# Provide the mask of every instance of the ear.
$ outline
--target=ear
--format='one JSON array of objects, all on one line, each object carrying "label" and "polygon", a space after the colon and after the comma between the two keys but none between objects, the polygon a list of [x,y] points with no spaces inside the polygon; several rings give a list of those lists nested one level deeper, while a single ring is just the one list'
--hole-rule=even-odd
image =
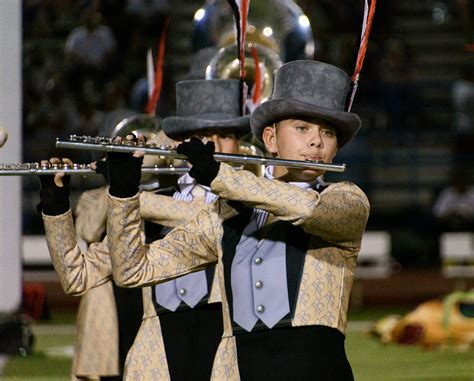
[{"label": "ear", "polygon": [[265,145],[268,152],[272,154],[276,154],[278,153],[276,141],[276,133],[275,128],[271,126],[266,126],[268,127],[265,127],[262,133],[262,139]]}]

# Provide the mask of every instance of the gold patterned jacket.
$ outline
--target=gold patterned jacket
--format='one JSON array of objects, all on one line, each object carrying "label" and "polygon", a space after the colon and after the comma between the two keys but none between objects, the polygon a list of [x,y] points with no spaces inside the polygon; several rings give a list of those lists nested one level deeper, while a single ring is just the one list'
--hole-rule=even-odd
[{"label": "gold patterned jacket", "polygon": [[76,207],[74,211],[75,227],[77,235],[89,244],[95,242],[100,242],[104,237],[106,230],[107,202],[107,191],[108,187],[104,186],[96,189],[89,190],[82,192],[78,199]]},{"label": "gold patterned jacket", "polygon": [[357,186],[348,182],[331,184],[320,193],[311,189],[302,189],[290,184],[258,177],[247,171],[237,171],[222,162],[218,174],[211,184],[211,191],[221,198],[212,204],[212,209],[203,209],[189,224],[177,226],[163,239],[147,245],[143,244],[140,228],[139,196],[122,199],[109,195],[108,220],[108,243],[112,256],[114,280],[121,286],[132,287],[154,284],[201,269],[212,263],[217,262],[224,317],[224,335],[215,359],[213,374],[213,379],[239,380],[235,341],[226,293],[221,241],[225,222],[240,213],[229,200],[241,201],[250,206],[267,211],[273,216],[273,220],[285,221],[302,228],[309,236],[308,249],[305,256],[295,309],[291,322],[292,326],[325,325],[345,332],[348,305],[357,256],[360,250],[362,236],[367,222],[370,207],[366,196]]},{"label": "gold patterned jacket", "polygon": [[[103,241],[90,244],[87,251],[82,251],[77,244],[75,228],[71,210],[63,214],[56,216],[43,215],[47,242],[52,261],[64,291],[68,294],[90,298],[96,296],[102,299],[101,303],[82,303],[81,315],[92,315],[83,310],[91,311],[98,316],[111,311],[114,307],[107,295],[112,296],[111,280],[112,276],[112,268],[107,243],[107,236]],[[124,379],[135,379],[140,375],[147,380],[169,380],[169,376],[160,323],[152,299],[152,287],[144,287],[142,291],[144,312],[141,326],[134,343],[126,359],[124,374]],[[141,218],[168,227],[173,227],[190,219],[205,205],[203,201],[196,200],[191,203],[176,200],[171,197],[144,192],[139,195],[142,206]],[[93,348],[101,347],[96,340],[104,335],[109,338],[114,337],[113,333],[118,330],[109,325],[106,332],[102,329],[94,330],[95,326],[100,323],[97,319],[90,319],[81,323],[78,327],[86,327],[90,332],[99,331],[89,336],[92,340],[80,340],[79,357],[75,358],[74,374],[93,376],[110,374],[110,368],[118,372],[118,364],[112,365],[110,360],[118,358],[116,345],[109,345],[110,354],[105,361],[103,356],[89,356],[88,354],[94,353]],[[92,227],[98,224],[94,219],[89,226],[82,226],[92,218],[94,209],[89,206],[80,208],[81,235],[88,237],[97,236]],[[216,276],[209,298],[210,303],[220,301],[220,291]],[[91,206],[103,198],[99,191],[84,198],[92,200]],[[102,193],[106,196],[106,188],[101,188]],[[107,345],[105,339],[102,344]]]},{"label": "gold patterned jacket", "polygon": [[[82,295],[76,315],[76,330],[72,370],[72,380],[78,380],[84,378],[95,378],[120,375],[119,352],[118,321],[113,290],[112,282],[106,282],[101,285],[90,289]],[[106,231],[107,197],[107,191],[106,186],[82,192],[78,200],[74,211],[75,221],[75,229],[78,237],[82,239],[88,244],[101,241]]]},{"label": "gold patterned jacket", "polygon": [[[82,251],[77,243],[76,232],[72,212],[69,210],[63,214],[55,216],[42,215],[45,229],[46,240],[53,265],[59,277],[61,285],[66,294],[78,296],[83,294],[88,290],[111,280],[112,276],[112,268],[106,236],[101,242],[92,242],[86,251]],[[174,227],[181,223],[190,220],[200,209],[205,207],[204,203],[200,201],[189,203],[175,200],[167,196],[153,194],[149,192],[144,192],[139,194],[142,206],[141,215],[147,220],[168,227]]]}]

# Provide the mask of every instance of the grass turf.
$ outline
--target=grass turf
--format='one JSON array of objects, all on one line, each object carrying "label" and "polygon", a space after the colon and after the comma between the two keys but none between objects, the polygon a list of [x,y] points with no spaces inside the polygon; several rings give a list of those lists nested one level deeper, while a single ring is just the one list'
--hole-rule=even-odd
[{"label": "grass turf", "polygon": [[[397,345],[384,345],[364,332],[360,331],[349,330],[346,341],[347,354],[350,361],[357,381],[393,381],[397,380],[422,381],[474,381],[474,351],[466,352],[458,352],[454,350],[444,350],[436,351]],[[36,344],[32,355],[25,357],[11,357],[7,363],[1,380],[10,381],[37,381],[46,380],[57,381],[70,379],[71,358],[65,357],[58,353],[58,349],[73,346],[74,334],[72,329],[62,329],[58,323],[74,324],[73,316],[59,316],[54,319],[52,324],[40,324],[36,330]],[[376,319],[388,313],[393,313],[398,311],[376,310],[362,310],[352,312],[350,321],[365,320],[369,318]]]},{"label": "grass turf", "polygon": [[4,369],[3,377],[0,377],[1,380],[10,381],[32,381],[49,380],[53,381],[60,380],[70,380],[71,358],[58,352],[65,348],[69,348],[73,345],[74,337],[74,333],[54,332],[54,326],[51,326],[51,332],[44,332],[40,334],[35,334],[35,342],[33,354],[25,357],[18,356],[10,357]]},{"label": "grass turf", "polygon": [[346,351],[354,373],[355,379],[363,381],[402,381],[474,381],[474,350],[467,352],[460,352],[453,349],[445,350],[428,350],[410,346],[398,345],[384,345],[364,332],[348,332],[346,340]]}]

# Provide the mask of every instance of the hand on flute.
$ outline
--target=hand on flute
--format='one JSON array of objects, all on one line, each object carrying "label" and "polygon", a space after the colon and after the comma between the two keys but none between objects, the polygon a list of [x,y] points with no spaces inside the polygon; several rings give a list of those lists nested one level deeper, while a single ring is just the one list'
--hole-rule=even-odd
[{"label": "hand on flute", "polygon": [[108,175],[108,168],[106,158],[104,158],[104,159],[92,162],[89,167],[97,173],[97,174],[101,174],[104,178],[106,180],[107,184],[111,184],[110,183]]},{"label": "hand on flute", "polygon": [[182,143],[177,148],[177,153],[185,155],[187,159],[192,165],[192,167],[189,173],[199,184],[209,186],[216,177],[221,164],[214,159],[215,146],[213,142],[209,141],[205,144],[199,139],[192,136],[190,140]]},{"label": "hand on flute", "polygon": [[[144,153],[138,150],[132,153],[134,154],[126,153],[111,152],[107,153],[107,173],[110,186],[109,193],[113,196],[121,198],[126,198],[131,197],[138,193],[138,189],[140,184],[141,170]],[[141,135],[137,137],[131,133],[124,139],[127,141],[134,144],[138,142],[144,142],[145,138]],[[117,137],[113,140],[120,143],[123,139],[121,137]]]},{"label": "hand on flute", "polygon": [[[64,174],[64,172],[59,172],[54,175],[49,175],[39,176],[41,185],[40,196],[41,201],[37,208],[38,211],[48,215],[59,215],[64,213],[69,210],[70,206],[69,202],[70,186],[70,176]],[[42,160],[41,165],[48,166],[58,164],[66,164],[72,167],[73,163],[69,158],[58,158],[54,157],[47,160]]]}]

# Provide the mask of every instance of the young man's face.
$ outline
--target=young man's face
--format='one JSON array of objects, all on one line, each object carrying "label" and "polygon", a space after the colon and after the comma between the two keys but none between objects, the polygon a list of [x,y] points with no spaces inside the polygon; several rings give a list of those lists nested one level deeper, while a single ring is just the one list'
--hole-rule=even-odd
[{"label": "young man's face", "polygon": [[238,153],[239,149],[240,141],[233,133],[228,133],[221,132],[217,133],[211,133],[201,134],[200,138],[205,144],[208,140],[214,142],[215,146],[215,152],[218,153],[233,154]]},{"label": "young man's face", "polygon": [[[331,163],[337,152],[337,141],[336,130],[332,127],[322,122],[312,120],[286,119],[275,124],[274,126],[265,128],[262,137],[268,151],[277,157],[295,160],[302,160],[321,161],[325,163]],[[324,170],[301,169],[291,168],[275,167],[274,177],[279,177],[284,176],[285,181],[309,181],[314,180],[319,176],[323,174]]]}]

